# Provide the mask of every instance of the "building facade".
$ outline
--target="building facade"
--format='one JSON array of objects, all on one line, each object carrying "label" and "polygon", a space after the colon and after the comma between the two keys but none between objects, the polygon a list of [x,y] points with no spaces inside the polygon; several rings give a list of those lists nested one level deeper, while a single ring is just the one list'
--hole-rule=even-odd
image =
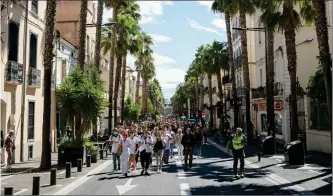
[{"label": "building facade", "polygon": [[[1,64],[0,75],[6,77],[0,77],[1,107],[1,117],[0,122],[1,130],[1,134],[4,138],[10,130],[14,131],[16,149],[14,151],[13,161],[16,162],[24,161],[41,156],[42,144],[43,99],[43,64],[44,38],[46,1],[41,1],[34,0],[30,1],[18,1],[14,3],[8,2],[5,9],[1,13],[1,39],[3,43],[0,42],[1,48]],[[5,160],[6,153],[4,153],[1,160]],[[52,133],[55,125],[51,125]],[[26,9],[28,11],[26,16]]]}]

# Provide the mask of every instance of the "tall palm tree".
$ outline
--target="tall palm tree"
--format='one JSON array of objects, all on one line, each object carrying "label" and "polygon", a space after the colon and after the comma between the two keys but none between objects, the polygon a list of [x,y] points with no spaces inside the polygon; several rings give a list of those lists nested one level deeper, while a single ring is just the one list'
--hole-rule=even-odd
[{"label": "tall palm tree", "polygon": [[266,99],[267,119],[269,135],[272,134],[273,137],[275,137],[275,125],[274,102],[274,35],[278,20],[278,7],[274,1],[275,0],[268,0],[264,1],[260,0],[255,3],[261,11],[262,14],[260,15],[259,20],[260,23],[264,24],[265,28],[265,34],[266,32],[265,39],[267,55],[266,53],[265,55],[267,59],[266,70]]},{"label": "tall palm tree", "polygon": [[[236,84],[235,78],[236,80],[235,73],[235,65],[233,57],[232,37],[231,36],[231,24],[230,20],[231,16],[235,14],[236,12],[236,8],[234,4],[232,4],[232,0],[215,0],[212,5],[212,10],[217,13],[224,13],[224,16],[226,25],[227,41],[229,57],[229,66],[231,69],[232,87],[233,97],[236,101],[237,97]],[[234,116],[234,126],[237,127],[239,126],[238,116],[238,112],[239,113],[237,104],[233,104]]]},{"label": "tall palm tree", "polygon": [[100,66],[100,59],[101,41],[101,31],[102,27],[103,13],[103,9],[104,5],[103,0],[98,0],[97,18],[96,31],[96,36],[95,40],[96,40],[95,51],[94,58],[95,62],[94,63],[95,65],[99,70]]},{"label": "tall palm tree", "polygon": [[[326,15],[326,1],[324,0],[312,0],[314,11],[313,13],[316,30],[317,37],[318,43],[319,55],[320,61],[323,67],[323,71],[326,93],[326,99],[327,103],[328,113],[329,114],[328,119],[332,119],[332,77],[331,66],[332,60],[330,55],[328,32],[328,27]],[[329,126],[330,124],[329,130],[332,130],[332,123],[333,122],[329,121]]]},{"label": "tall palm tree", "polygon": [[145,63],[142,68],[142,77],[143,81],[142,92],[142,107],[143,115],[146,117],[148,113],[148,84],[149,80],[153,78],[155,75],[155,66],[153,63],[154,60],[152,56],[152,53],[148,53],[146,59],[145,58]]},{"label": "tall palm tree", "polygon": [[88,4],[88,0],[81,0],[80,20],[79,38],[79,42],[78,61],[78,65],[82,68],[80,69],[84,70],[85,58],[86,36],[86,32],[87,16]]},{"label": "tall palm tree", "polygon": [[52,68],[54,41],[55,24],[56,8],[57,4],[56,0],[49,0],[47,2],[45,32],[44,58],[44,63],[43,61],[44,67],[44,96],[43,117],[43,121],[42,144],[42,150],[40,168],[43,169],[51,169],[51,145],[50,141],[51,129],[50,125],[51,119],[51,88]]}]

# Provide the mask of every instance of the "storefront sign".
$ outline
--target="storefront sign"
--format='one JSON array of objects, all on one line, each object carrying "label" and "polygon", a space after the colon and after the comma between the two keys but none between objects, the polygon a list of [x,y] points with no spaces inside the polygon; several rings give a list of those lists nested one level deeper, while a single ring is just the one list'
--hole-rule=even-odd
[{"label": "storefront sign", "polygon": [[[257,103],[257,107],[255,103],[254,105],[254,110],[257,111],[265,111],[267,110],[267,106],[266,101],[260,100],[262,101],[258,101]],[[283,105],[282,101],[275,101],[274,104],[274,110],[277,111],[281,110],[283,109]]]}]

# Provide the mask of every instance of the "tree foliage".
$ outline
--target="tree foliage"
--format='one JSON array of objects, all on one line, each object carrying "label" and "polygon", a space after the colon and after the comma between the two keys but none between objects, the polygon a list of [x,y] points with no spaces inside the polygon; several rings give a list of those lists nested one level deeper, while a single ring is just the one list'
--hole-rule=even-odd
[{"label": "tree foliage", "polygon": [[317,100],[321,103],[326,103],[326,95],[324,79],[323,74],[323,69],[321,65],[319,65],[314,73],[310,76],[309,81],[307,88],[308,92],[308,96],[313,99]]},{"label": "tree foliage", "polygon": [[68,120],[69,124],[72,128],[75,122],[74,138],[77,145],[81,145],[82,140],[86,133],[90,130],[92,123],[96,124],[98,118],[99,118],[106,108],[107,104],[104,93],[104,82],[101,78],[98,69],[94,68],[90,68],[83,72],[78,65],[71,74],[65,78],[61,85],[57,90],[57,103],[61,111]]},{"label": "tree foliage", "polygon": [[148,88],[148,96],[151,101],[152,107],[152,112],[150,113],[160,113],[163,111],[164,107],[164,97],[161,86],[160,85],[159,81],[155,78],[151,81],[150,82]]},{"label": "tree foliage", "polygon": [[137,122],[139,120],[141,108],[140,105],[133,103],[133,102],[130,96],[127,96],[124,105],[124,112],[123,114],[124,120],[128,122],[128,121]]}]

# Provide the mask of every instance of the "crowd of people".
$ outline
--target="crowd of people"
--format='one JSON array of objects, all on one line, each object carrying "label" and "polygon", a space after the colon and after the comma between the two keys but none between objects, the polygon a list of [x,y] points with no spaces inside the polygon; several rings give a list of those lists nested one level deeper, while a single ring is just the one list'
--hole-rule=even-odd
[{"label": "crowd of people", "polygon": [[154,156],[154,158],[156,163],[157,173],[161,173],[163,165],[169,165],[169,160],[174,158],[174,151],[176,148],[178,153],[177,160],[180,161],[184,161],[185,170],[192,169],[193,153],[194,149],[197,149],[197,155],[200,159],[202,145],[207,141],[208,131],[203,128],[200,123],[193,123],[168,119],[170,120],[163,122],[145,122],[139,125],[135,124],[124,126],[119,126],[113,130],[107,144],[111,145],[111,151],[113,158],[113,169],[116,171],[121,169],[123,176],[128,177],[129,173],[137,171],[137,165],[140,157],[141,169],[141,175],[149,175],[148,169],[152,166]]}]

